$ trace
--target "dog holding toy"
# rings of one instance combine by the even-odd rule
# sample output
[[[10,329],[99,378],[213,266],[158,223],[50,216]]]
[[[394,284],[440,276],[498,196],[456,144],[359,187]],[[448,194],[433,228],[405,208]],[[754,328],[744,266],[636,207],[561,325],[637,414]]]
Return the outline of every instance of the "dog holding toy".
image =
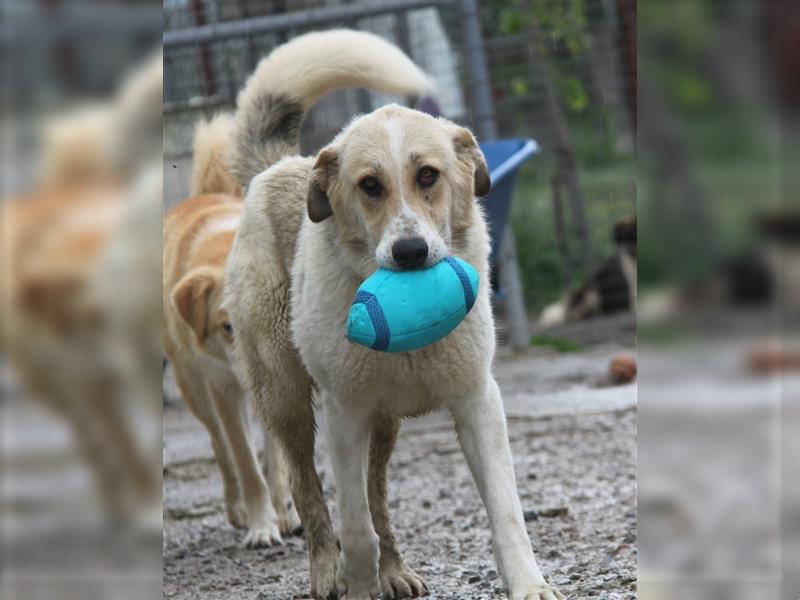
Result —
[[[517,492],[501,395],[491,369],[496,340],[487,282],[490,244],[483,212],[475,199],[489,193],[491,183],[486,163],[472,132],[454,123],[392,104],[355,119],[313,157],[298,156],[299,125],[313,92],[289,86],[323,69],[329,57],[349,57],[348,77],[372,84],[393,74],[408,87],[426,88],[428,80],[399,50],[370,35],[348,30],[303,35],[273,52],[263,73],[260,66],[239,96],[231,161],[242,188],[248,188],[242,220],[226,269],[225,305],[234,330],[234,352],[243,384],[253,393],[261,415],[282,443],[293,473],[293,496],[304,527],[310,557],[312,594],[316,599],[337,595],[352,600],[415,597],[426,594],[428,585],[401,557],[389,520],[385,473],[403,419],[447,406],[489,517],[495,558],[512,600],[556,600],[564,596],[546,582],[534,557]],[[337,543],[314,462],[315,421],[313,400],[315,393],[324,407],[328,446],[333,467],[340,521]],[[376,68],[372,56],[393,64]],[[277,61],[293,52],[292,61]]]

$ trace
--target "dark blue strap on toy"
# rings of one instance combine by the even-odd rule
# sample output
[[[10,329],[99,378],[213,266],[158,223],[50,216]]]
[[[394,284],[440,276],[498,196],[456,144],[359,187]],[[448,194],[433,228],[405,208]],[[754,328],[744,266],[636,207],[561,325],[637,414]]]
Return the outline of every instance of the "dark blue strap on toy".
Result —
[[[371,347],[373,350],[384,351],[388,349],[390,334],[389,327],[382,310],[375,296],[368,292],[359,290],[352,304],[364,304],[375,332],[375,340]]]
[[[461,283],[463,288],[465,301],[466,310],[467,314],[471,309],[474,303],[475,299],[471,284],[467,274],[457,260],[451,257],[445,257],[443,260],[447,262],[455,272]]]

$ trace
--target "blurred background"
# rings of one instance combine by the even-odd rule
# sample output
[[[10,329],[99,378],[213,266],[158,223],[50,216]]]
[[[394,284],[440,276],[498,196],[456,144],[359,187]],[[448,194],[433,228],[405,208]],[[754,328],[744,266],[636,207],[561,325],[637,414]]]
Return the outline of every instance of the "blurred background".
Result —
[[[160,289],[162,186],[161,133],[162,122],[161,3],[75,2],[46,0],[26,2],[4,2],[0,5],[3,109],[0,124],[2,139],[2,252],[0,356],[1,485],[0,490],[2,597],[11,599],[68,598],[156,598],[161,590],[161,370]]]
[[[797,483],[800,386],[800,285],[800,208],[798,204],[799,13],[797,3],[762,1],[639,3],[637,203],[640,237],[638,318],[639,398],[639,545],[640,595],[645,598],[795,598],[800,590],[798,536],[800,496]]]

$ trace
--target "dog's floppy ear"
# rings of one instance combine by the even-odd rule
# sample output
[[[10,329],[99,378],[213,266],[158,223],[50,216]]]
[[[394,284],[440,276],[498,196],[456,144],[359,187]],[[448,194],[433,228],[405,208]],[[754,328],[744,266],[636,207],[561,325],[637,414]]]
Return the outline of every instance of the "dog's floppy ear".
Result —
[[[181,279],[175,287],[171,295],[171,300],[179,315],[192,329],[199,344],[203,345],[208,329],[208,306],[211,293],[216,283],[216,278],[206,269],[194,269]]]
[[[312,222],[319,223],[332,215],[331,205],[327,192],[338,158],[337,152],[333,148],[329,147],[321,150],[313,167],[307,198],[307,209],[309,217]]]
[[[468,129],[456,126],[456,130],[453,137],[455,147],[457,152],[460,156],[468,158],[473,164],[474,194],[477,197],[484,197],[491,191],[491,181],[488,168],[483,155],[474,136]]]

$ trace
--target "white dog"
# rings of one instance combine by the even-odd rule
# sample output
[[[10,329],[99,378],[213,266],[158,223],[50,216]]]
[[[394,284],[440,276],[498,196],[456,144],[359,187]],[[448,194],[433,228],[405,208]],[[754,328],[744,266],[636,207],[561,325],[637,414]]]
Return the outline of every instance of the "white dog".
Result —
[[[356,119],[314,158],[297,157],[297,127],[313,90],[303,90],[301,83],[335,55],[350,53],[350,73],[360,73],[373,88],[390,74],[406,73],[405,82],[425,80],[398,50],[364,33],[341,31],[306,35],[277,50],[268,61],[305,47],[284,73],[273,60],[272,69],[258,70],[239,97],[233,166],[243,186],[266,164],[274,165],[251,180],[245,203],[245,211],[226,270],[225,305],[236,333],[234,345],[237,365],[270,427],[282,441],[293,473],[293,494],[308,538],[313,594],[320,599],[341,592],[350,600],[418,596],[427,591],[424,583],[401,559],[390,527],[386,499],[386,467],[403,417],[421,415],[443,405],[451,411],[461,443],[490,517],[496,560],[513,599],[552,600],[564,597],[545,582],[534,557],[518,499],[502,401],[491,371],[495,340],[489,297],[488,238],[484,217],[474,198],[489,193],[490,182],[486,164],[471,132],[450,122],[393,105]],[[412,353],[384,354],[351,344],[344,336],[345,320],[359,284],[379,267],[408,269],[428,267],[449,254],[474,264],[483,282],[473,309],[456,331],[437,343]],[[314,466],[313,388],[324,404],[341,521],[339,553]],[[394,63],[376,72],[373,67],[376,55]]]

